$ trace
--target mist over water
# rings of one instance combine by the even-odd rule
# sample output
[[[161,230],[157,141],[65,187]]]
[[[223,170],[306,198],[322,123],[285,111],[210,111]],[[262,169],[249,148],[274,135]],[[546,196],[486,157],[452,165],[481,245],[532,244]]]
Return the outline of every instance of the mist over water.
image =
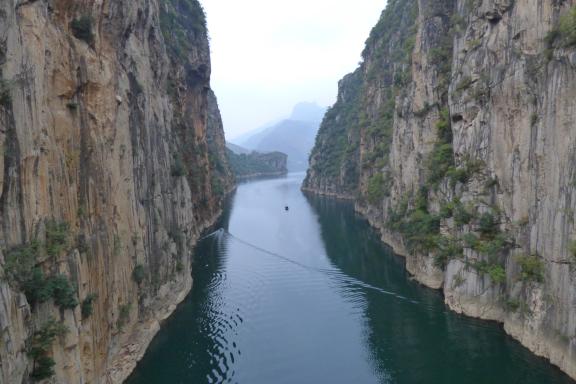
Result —
[[[410,279],[405,270],[404,261],[379,241],[377,234],[345,203],[304,196],[299,188],[303,175],[291,175],[286,178],[251,182],[240,185],[221,223],[222,229],[201,241],[195,253],[193,291],[173,316],[166,322],[128,384],[171,383],[407,383],[551,383],[572,383],[565,375],[542,359],[538,358],[507,336],[497,324],[459,316],[445,308],[441,293],[422,287]]]

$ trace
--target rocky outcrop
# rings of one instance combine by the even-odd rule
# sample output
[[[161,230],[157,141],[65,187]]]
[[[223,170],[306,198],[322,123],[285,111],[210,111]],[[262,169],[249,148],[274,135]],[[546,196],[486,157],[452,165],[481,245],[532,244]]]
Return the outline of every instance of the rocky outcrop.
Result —
[[[234,153],[232,150],[228,150],[228,155],[230,166],[234,173],[237,179],[242,179],[260,177],[271,177],[284,175],[288,172],[287,163],[288,157],[286,154],[279,152],[274,152],[262,153],[254,151],[247,154],[243,153],[239,154]]]
[[[576,1],[481,0],[406,1],[389,1],[380,21],[369,37],[360,68],[341,82],[339,100],[326,115],[311,158],[311,167],[303,188],[312,192],[354,198],[358,209],[381,231],[383,239],[406,257],[407,268],[421,283],[444,290],[446,303],[455,311],[504,323],[505,330],[537,354],[547,358],[576,379],[575,288],[576,244],[574,185],[576,136],[573,126],[576,113],[576,35]]]
[[[0,143],[3,149],[0,161],[1,276],[0,281],[0,383],[25,383],[49,378],[56,383],[120,383],[126,378],[164,319],[192,288],[190,253],[199,234],[217,218],[224,197],[234,186],[225,154],[224,138],[216,101],[210,90],[210,57],[204,15],[197,0],[70,1],[66,0],[21,1],[8,0],[0,2]]]

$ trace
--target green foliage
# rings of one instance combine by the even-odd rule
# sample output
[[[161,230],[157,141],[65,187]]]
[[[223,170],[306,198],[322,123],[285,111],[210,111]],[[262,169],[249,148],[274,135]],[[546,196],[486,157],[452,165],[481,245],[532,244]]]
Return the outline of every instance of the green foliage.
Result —
[[[360,113],[360,106],[362,102],[363,72],[360,68],[353,73],[346,76],[339,84],[340,96],[338,100],[326,113],[318,133],[315,146],[311,155],[311,169],[317,176],[339,185],[341,189],[347,191],[356,190],[359,183],[359,163],[360,153],[359,148],[360,126],[368,124],[366,117]]]
[[[136,265],[133,271],[132,276],[133,280],[139,285],[143,282],[146,276],[146,272],[144,266],[140,264],[139,264],[137,265]]]
[[[186,167],[183,160],[182,160],[181,156],[175,156],[173,163],[171,167],[171,176],[174,177],[181,177],[186,176]]]
[[[87,295],[85,299],[82,301],[81,308],[82,318],[85,319],[91,316],[93,312],[93,304],[96,299],[97,299],[97,295],[92,293],[88,295]]]
[[[119,307],[119,315],[117,321],[117,329],[122,330],[125,325],[129,322],[130,318],[131,304],[126,304]]]
[[[497,218],[493,214],[489,212],[485,212],[485,213],[481,215],[478,221],[478,231],[483,235],[489,237],[496,235],[499,231],[499,224]]]
[[[576,45],[576,6],[574,6],[560,16],[558,25],[548,32],[545,39],[546,42],[549,47],[554,47],[558,48],[563,47],[567,48]]]
[[[228,149],[227,154],[230,166],[232,170],[237,177],[244,177],[256,174],[273,174],[286,172],[286,159],[285,155],[279,152],[265,153],[236,154]]]
[[[431,154],[428,163],[428,168],[429,172],[428,181],[431,185],[435,185],[439,183],[453,166],[454,162],[452,144],[438,142],[435,146]]]
[[[502,252],[507,250],[510,248],[510,244],[509,240],[506,235],[502,233],[499,233],[488,239],[479,239],[473,248],[480,253],[491,256],[496,256]]]
[[[67,331],[66,327],[52,319],[49,319],[28,341],[27,355],[34,359],[34,367],[30,377],[35,381],[40,381],[51,377],[55,374],[53,368],[55,364],[52,358],[47,355],[56,337],[63,336]]]
[[[448,108],[443,108],[440,112],[440,117],[436,124],[437,138],[438,142],[445,143],[452,143],[453,137],[450,118],[450,113]]]
[[[544,264],[540,257],[536,255],[532,255],[530,256],[520,256],[516,258],[516,262],[517,261],[521,268],[520,280],[527,282],[535,282],[542,283],[544,280]]]
[[[49,378],[53,376],[55,372],[53,368],[55,365],[55,361],[50,357],[46,355],[40,355],[35,359],[34,363],[34,367],[30,375],[33,381],[41,381]]]
[[[84,15],[79,18],[74,20],[70,23],[70,27],[74,36],[79,39],[84,41],[90,45],[94,42],[93,29],[92,25],[93,21],[92,17],[88,15]]]
[[[34,241],[29,244],[13,248],[6,253],[6,259],[4,267],[4,277],[11,283],[20,284],[32,278],[41,246],[40,242]]]
[[[463,255],[463,250],[462,246],[458,240],[451,237],[443,236],[437,236],[437,250],[434,257],[434,261],[436,266],[440,268],[444,269],[450,260],[462,257]]]
[[[56,305],[63,309],[71,309],[75,308],[78,304],[76,297],[76,291],[65,276],[61,275],[56,275],[58,276],[51,277],[48,281],[49,289]]]
[[[472,221],[474,217],[473,213],[469,212],[471,211],[465,207],[464,206],[458,199],[456,205],[455,203],[454,214],[454,221],[457,226],[467,225],[468,224]]]
[[[64,222],[50,221],[46,223],[46,251],[48,255],[53,257],[57,256],[65,249],[68,244],[69,227],[68,223]]]
[[[371,204],[375,205],[381,202],[384,197],[388,194],[387,188],[387,184],[383,174],[379,172],[371,177],[368,181],[367,192],[367,199]]]
[[[576,240],[573,240],[569,242],[568,246],[568,250],[570,254],[574,260],[575,262],[576,260]]]
[[[506,282],[506,272],[504,268],[500,265],[496,264],[492,264],[488,269],[488,273],[493,282],[497,284],[501,284],[505,282]]]
[[[207,35],[206,19],[203,8],[198,0],[166,0],[161,3],[160,10],[160,27],[169,51],[178,59],[183,60],[192,50],[195,40],[199,37],[203,37]]]
[[[30,276],[20,282],[20,286],[26,297],[28,302],[32,305],[45,302],[51,298],[53,293],[51,282],[44,274],[40,267],[34,267]]]
[[[10,92],[10,88],[8,82],[4,80],[0,79],[0,105],[7,108],[11,105],[12,99]]]
[[[479,274],[485,275],[485,274],[489,275],[492,281],[496,284],[503,284],[506,280],[506,273],[504,268],[500,265],[495,263],[491,263],[484,261],[480,261],[472,264],[473,268],[477,270]]]
[[[64,223],[58,223],[51,221],[46,224],[46,243],[44,247],[39,241],[33,241],[28,244],[11,249],[6,254],[6,259],[4,267],[4,278],[11,284],[16,286],[23,291],[28,301],[32,305],[45,302],[52,298],[61,309],[71,309],[78,305],[75,290],[64,275],[46,276],[43,270],[38,264],[38,260],[43,250],[50,256],[57,256],[68,244],[68,225]]]

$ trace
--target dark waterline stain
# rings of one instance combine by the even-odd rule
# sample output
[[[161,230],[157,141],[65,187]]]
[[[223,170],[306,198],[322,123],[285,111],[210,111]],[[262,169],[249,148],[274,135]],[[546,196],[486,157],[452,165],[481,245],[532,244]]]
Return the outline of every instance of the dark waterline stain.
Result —
[[[402,259],[381,243],[377,235],[349,204],[318,198],[305,197],[299,190],[301,175],[292,175],[286,178],[251,182],[240,185],[221,223],[223,230],[201,241],[196,250],[194,264],[194,289],[154,339],[147,353],[127,383],[132,384],[266,383],[382,383],[415,384],[419,383],[528,384],[575,384],[566,375],[507,336],[498,324],[460,316],[446,309],[441,293],[421,286],[409,278]]]

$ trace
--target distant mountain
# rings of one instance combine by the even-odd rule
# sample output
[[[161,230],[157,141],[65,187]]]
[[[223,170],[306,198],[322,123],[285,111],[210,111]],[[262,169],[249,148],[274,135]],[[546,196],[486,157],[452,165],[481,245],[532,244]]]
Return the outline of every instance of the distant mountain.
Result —
[[[235,140],[235,143],[245,148],[262,152],[268,152],[277,151],[282,152],[288,155],[288,171],[302,171],[308,169],[308,160],[309,154],[315,142],[315,138],[321,121],[327,108],[321,107],[314,103],[300,103],[295,106],[291,115],[288,119],[285,119],[274,125],[241,140]]]

